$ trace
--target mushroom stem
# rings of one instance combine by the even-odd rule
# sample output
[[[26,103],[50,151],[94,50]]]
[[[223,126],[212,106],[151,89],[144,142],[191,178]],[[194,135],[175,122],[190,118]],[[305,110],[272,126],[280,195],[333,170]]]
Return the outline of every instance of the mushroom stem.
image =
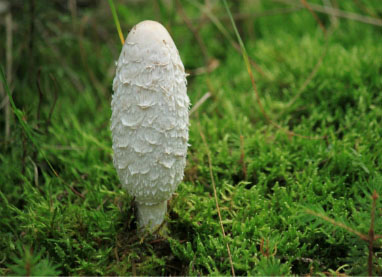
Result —
[[[156,227],[158,227],[163,222],[167,209],[167,200],[153,205],[148,205],[140,203],[137,203],[138,217],[139,229],[143,230],[141,229],[147,228],[151,231],[154,231]]]

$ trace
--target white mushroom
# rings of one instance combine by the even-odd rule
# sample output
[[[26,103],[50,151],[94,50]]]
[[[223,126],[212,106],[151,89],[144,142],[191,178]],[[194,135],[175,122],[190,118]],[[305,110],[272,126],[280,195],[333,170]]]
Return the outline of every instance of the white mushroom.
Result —
[[[167,207],[167,202],[183,178],[186,161],[189,118],[188,120],[189,100],[187,93],[185,71],[177,49],[171,37],[165,28],[159,23],[152,21],[143,21],[133,27],[128,35],[117,63],[116,75],[113,82],[113,89],[111,126],[114,156],[114,164],[121,182],[130,195],[134,196],[137,203],[138,213],[138,220],[140,228],[148,227],[151,231],[163,222]]]

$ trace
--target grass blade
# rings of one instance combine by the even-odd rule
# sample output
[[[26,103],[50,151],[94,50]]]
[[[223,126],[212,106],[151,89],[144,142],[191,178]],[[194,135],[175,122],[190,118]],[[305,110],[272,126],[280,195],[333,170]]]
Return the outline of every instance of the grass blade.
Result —
[[[24,119],[23,112],[19,109],[16,106],[14,102],[7,82],[6,79],[2,66],[0,66],[0,80],[3,84],[4,89],[8,95],[12,110],[16,116],[25,133],[27,137],[33,144],[35,146],[37,150],[42,156],[47,163],[49,167],[52,171],[57,177],[59,176],[45,155],[40,149],[35,138],[34,132],[33,132],[32,128],[28,125]]]
[[[247,71],[251,79],[252,84],[256,97],[261,112],[268,122],[269,122],[273,123],[265,111],[264,107],[261,103],[259,94],[257,90],[257,88],[253,74],[246,49],[240,35],[238,31],[235,23],[229,8],[227,4],[226,0],[223,0],[224,5],[231,22],[238,41],[240,46],[242,55],[247,69]]]
[[[227,3],[226,0],[223,0],[224,5],[229,17],[241,49],[242,56],[244,60],[247,70],[248,73],[250,77],[252,85],[256,98],[259,107],[262,114],[268,122],[277,128],[282,130],[290,137],[296,136],[301,138],[308,139],[312,139],[316,140],[321,139],[326,139],[326,136],[318,137],[313,137],[301,135],[293,132],[288,129],[285,129],[277,123],[272,120],[268,115],[265,110],[261,102],[259,93],[258,92],[256,84],[250,64],[250,62],[246,49],[239,33],[237,29],[236,25],[229,8]]]
[[[124,37],[121,28],[117,13],[114,5],[113,0],[108,0],[108,1],[112,14],[117,30],[122,46],[124,43]]]
[[[23,116],[23,112],[17,108],[14,102],[9,88],[8,83],[6,80],[6,77],[2,66],[0,66],[0,79],[3,84],[4,89],[8,95],[10,104],[13,111],[24,130],[28,138],[33,142],[34,142],[33,132],[29,125],[24,121]]]

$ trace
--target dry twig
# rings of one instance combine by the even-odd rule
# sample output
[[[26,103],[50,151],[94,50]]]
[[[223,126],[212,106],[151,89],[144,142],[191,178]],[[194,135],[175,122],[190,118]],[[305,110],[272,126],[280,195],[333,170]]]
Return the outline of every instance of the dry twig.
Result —
[[[318,5],[316,4],[308,3],[312,10],[316,11],[317,12],[331,15],[336,17],[343,18],[363,23],[380,27],[382,27],[382,20],[377,18],[374,18],[355,13],[345,11],[331,7]],[[274,2],[278,2],[299,7],[304,6],[300,3],[292,0],[273,0]]]
[[[328,49],[329,42],[328,33],[325,28],[321,21],[312,9],[310,5],[305,1],[307,0],[302,0],[300,1],[304,3],[304,5],[309,11],[315,19],[323,31],[325,39],[325,43],[323,52],[317,62],[313,69],[297,92],[295,96],[287,103],[285,108],[288,108],[292,106],[301,95],[317,73],[319,69],[322,64],[323,60],[327,53]]]
[[[360,238],[365,241],[369,241],[369,237],[354,229],[348,226],[343,223],[337,221],[323,214],[315,212],[315,211],[308,209],[307,208],[306,213],[307,213],[322,219],[330,223],[335,226],[342,228],[349,232],[354,234]]]
[[[374,230],[375,220],[376,202],[380,195],[374,189],[372,196],[371,195],[372,201],[371,213],[370,220],[370,225],[369,230],[367,235],[360,232],[352,228],[341,222],[335,220],[322,213],[319,213],[309,209],[306,210],[306,213],[310,214],[319,218],[333,225],[341,228],[355,235],[366,242],[368,242],[368,249],[369,253],[368,258],[368,275],[372,277],[373,269],[373,255],[374,257],[373,249],[375,241],[382,238],[382,235],[377,235]]]
[[[375,234],[374,230],[375,218],[376,202],[379,196],[375,189],[372,196],[372,202],[371,217],[370,228],[368,233],[369,237],[369,244],[368,251],[369,249],[368,264],[368,272],[369,276],[372,276],[373,266],[373,246],[375,239]]]
[[[286,108],[288,108],[292,106],[305,90],[317,73],[319,69],[322,64],[323,60],[327,53],[328,47],[328,40],[326,40],[326,41],[323,52],[317,62],[313,69],[307,78],[298,90],[295,96],[286,104]]]
[[[205,74],[211,73],[213,71],[218,67],[220,63],[219,60],[213,58],[209,60],[208,64],[204,65],[206,66],[199,67],[195,69],[189,71],[189,74],[193,76]]]
[[[233,18],[236,20],[244,20],[249,18],[254,19],[254,18],[270,16],[293,13],[302,9],[302,7],[288,7],[286,8],[277,8],[255,13],[237,13],[233,14]],[[199,18],[192,18],[190,19],[192,23],[196,23],[203,24],[207,22],[208,22],[208,18],[203,18],[197,17]],[[218,19],[222,21],[230,21],[229,16],[225,15],[221,16],[217,16]]]
[[[183,20],[187,26],[193,34],[195,38],[198,43],[204,57],[205,62],[208,66],[210,59],[207,48],[204,42],[201,38],[198,31],[194,26],[191,21],[188,17],[186,13],[185,13],[182,5],[180,1],[181,0],[176,0],[175,4],[176,2],[177,9]]]
[[[312,15],[324,33],[325,34],[326,34],[326,30],[323,24],[319,18],[313,10],[306,0],[300,0],[303,5]]]
[[[326,136],[316,137],[306,136],[295,133],[294,132],[284,128],[270,118],[266,112],[261,102],[254,77],[252,71],[246,49],[239,33],[236,27],[236,25],[231,13],[225,0],[224,0],[224,4],[228,14],[230,16],[231,22],[240,45],[240,50],[246,65],[247,71],[250,77],[252,85],[253,90],[255,94],[258,105],[262,114],[268,123],[274,126],[278,129],[282,130],[290,137],[300,137],[300,138],[316,140],[326,139]]]
[[[324,6],[327,12],[330,13],[330,8],[333,8],[331,1],[332,0],[322,0]],[[331,24],[333,27],[337,27],[338,25],[338,18],[333,15],[330,15],[330,18]]]
[[[199,122],[197,122],[200,135],[204,144],[206,148],[209,166],[209,171],[212,184],[214,193],[215,202],[219,219],[219,221],[222,231],[223,238],[227,237],[226,236],[224,228],[222,221],[222,218],[218,201],[216,186],[213,174],[212,168],[212,164],[211,155],[206,139]],[[230,248],[230,247],[227,241],[226,245],[230,263],[231,266],[232,276],[235,276],[235,272],[232,259]]]
[[[239,44],[232,39],[229,33],[221,22],[218,17],[217,18],[211,10],[211,7],[205,6],[203,6],[195,1],[188,0],[188,2],[198,8],[202,13],[206,15],[209,19],[216,27],[222,34],[231,44],[235,50],[239,53],[241,53],[241,48]],[[271,79],[261,68],[257,63],[248,57],[248,59],[250,63],[261,76],[268,79]]]
[[[212,93],[208,92],[204,94],[202,98],[197,101],[197,102],[192,108],[189,113],[189,117],[190,116],[205,102],[211,95],[211,94]]]

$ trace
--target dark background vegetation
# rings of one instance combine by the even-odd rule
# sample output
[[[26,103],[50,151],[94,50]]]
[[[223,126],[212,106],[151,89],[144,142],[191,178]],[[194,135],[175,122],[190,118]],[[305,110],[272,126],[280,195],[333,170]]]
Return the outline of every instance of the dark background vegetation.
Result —
[[[227,1],[248,53],[252,68],[249,75],[231,23],[222,1],[162,0],[145,1],[113,0],[125,35],[139,21],[150,19],[160,21],[172,35],[188,73],[188,93],[194,108],[190,118],[190,146],[184,180],[169,203],[166,233],[137,236],[133,201],[122,188],[113,167],[109,124],[113,74],[121,46],[108,1],[64,0],[10,0],[10,12],[0,14],[0,59],[15,105],[6,116],[5,86],[1,88],[0,147],[0,274],[33,275],[230,275],[341,274],[382,274],[381,223],[381,205],[378,197],[382,190],[382,131],[381,127],[382,111],[382,2],[378,0],[287,0],[279,1],[257,0]]]

